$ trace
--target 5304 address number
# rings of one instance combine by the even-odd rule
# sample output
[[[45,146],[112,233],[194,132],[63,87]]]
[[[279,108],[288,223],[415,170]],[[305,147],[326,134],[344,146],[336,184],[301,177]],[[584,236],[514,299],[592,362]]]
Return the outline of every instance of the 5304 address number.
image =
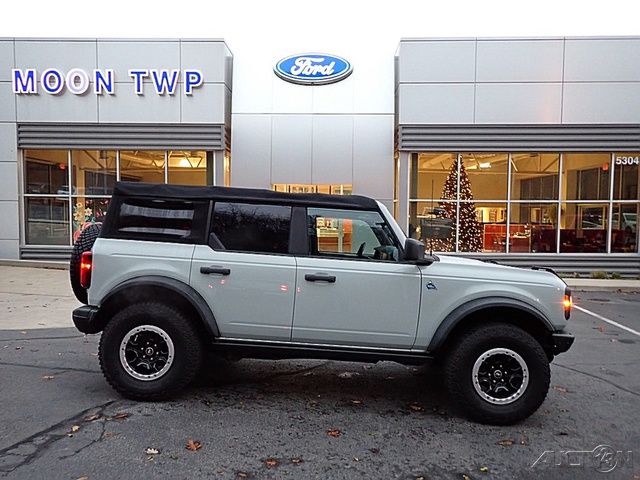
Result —
[[[615,160],[615,164],[618,165],[639,165],[640,163],[640,156],[617,156]]]

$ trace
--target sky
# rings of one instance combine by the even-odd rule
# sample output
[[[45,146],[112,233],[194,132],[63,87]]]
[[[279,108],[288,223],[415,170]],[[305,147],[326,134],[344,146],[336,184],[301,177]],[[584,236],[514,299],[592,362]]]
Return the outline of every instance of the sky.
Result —
[[[294,44],[298,48],[336,48],[354,36],[361,37],[369,43],[394,48],[401,37],[452,37],[640,35],[640,0],[576,0],[477,0],[473,1],[461,0],[394,0],[382,2],[377,0],[261,1],[231,0],[226,2],[185,0],[105,0],[98,2],[31,0],[27,2],[2,2],[0,18],[0,37],[24,36],[31,37],[100,37],[225,38],[232,49],[235,44],[243,49],[257,42],[286,46]]]

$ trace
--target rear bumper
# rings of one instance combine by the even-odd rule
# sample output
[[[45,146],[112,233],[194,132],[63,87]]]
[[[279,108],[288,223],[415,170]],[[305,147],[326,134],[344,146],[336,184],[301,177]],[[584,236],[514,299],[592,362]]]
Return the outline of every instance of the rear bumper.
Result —
[[[97,322],[96,319],[99,308],[95,306],[85,305],[78,308],[73,311],[72,316],[73,322],[76,328],[81,332],[87,334],[94,334],[100,332],[102,329],[102,325]]]
[[[555,355],[568,351],[574,342],[575,338],[572,334],[565,331],[559,331],[551,335],[552,345],[552,353]]]

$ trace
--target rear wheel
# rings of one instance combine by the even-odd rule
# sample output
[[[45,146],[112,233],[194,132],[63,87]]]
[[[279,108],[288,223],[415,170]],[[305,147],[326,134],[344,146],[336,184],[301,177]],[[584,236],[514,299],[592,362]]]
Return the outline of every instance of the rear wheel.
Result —
[[[483,423],[503,425],[513,424],[526,418],[535,412],[543,402],[548,392],[550,377],[549,363],[546,354],[536,339],[522,329],[508,324],[493,323],[474,328],[463,334],[452,348],[447,352],[447,356],[444,360],[444,374],[448,392],[453,402],[468,418]]]
[[[137,400],[157,400],[171,397],[190,384],[201,367],[203,356],[203,348],[195,326],[178,310],[160,303],[143,303],[128,306],[114,316],[107,324],[100,339],[99,354],[100,365],[107,380],[114,388],[125,397]]]
[[[70,259],[70,282],[74,293],[77,299],[82,303],[87,304],[88,300],[87,295],[87,290],[80,285],[80,266],[82,253],[86,252],[91,250],[100,233],[102,224],[100,223],[90,225],[84,229],[78,238],[74,243]]]

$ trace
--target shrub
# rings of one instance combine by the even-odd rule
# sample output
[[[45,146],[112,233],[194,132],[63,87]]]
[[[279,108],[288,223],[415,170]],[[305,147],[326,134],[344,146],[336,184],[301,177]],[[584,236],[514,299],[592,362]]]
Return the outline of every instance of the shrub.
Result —
[[[591,272],[591,278],[596,279],[606,279],[607,277],[607,276],[606,272],[600,271],[593,271],[595,272]]]

